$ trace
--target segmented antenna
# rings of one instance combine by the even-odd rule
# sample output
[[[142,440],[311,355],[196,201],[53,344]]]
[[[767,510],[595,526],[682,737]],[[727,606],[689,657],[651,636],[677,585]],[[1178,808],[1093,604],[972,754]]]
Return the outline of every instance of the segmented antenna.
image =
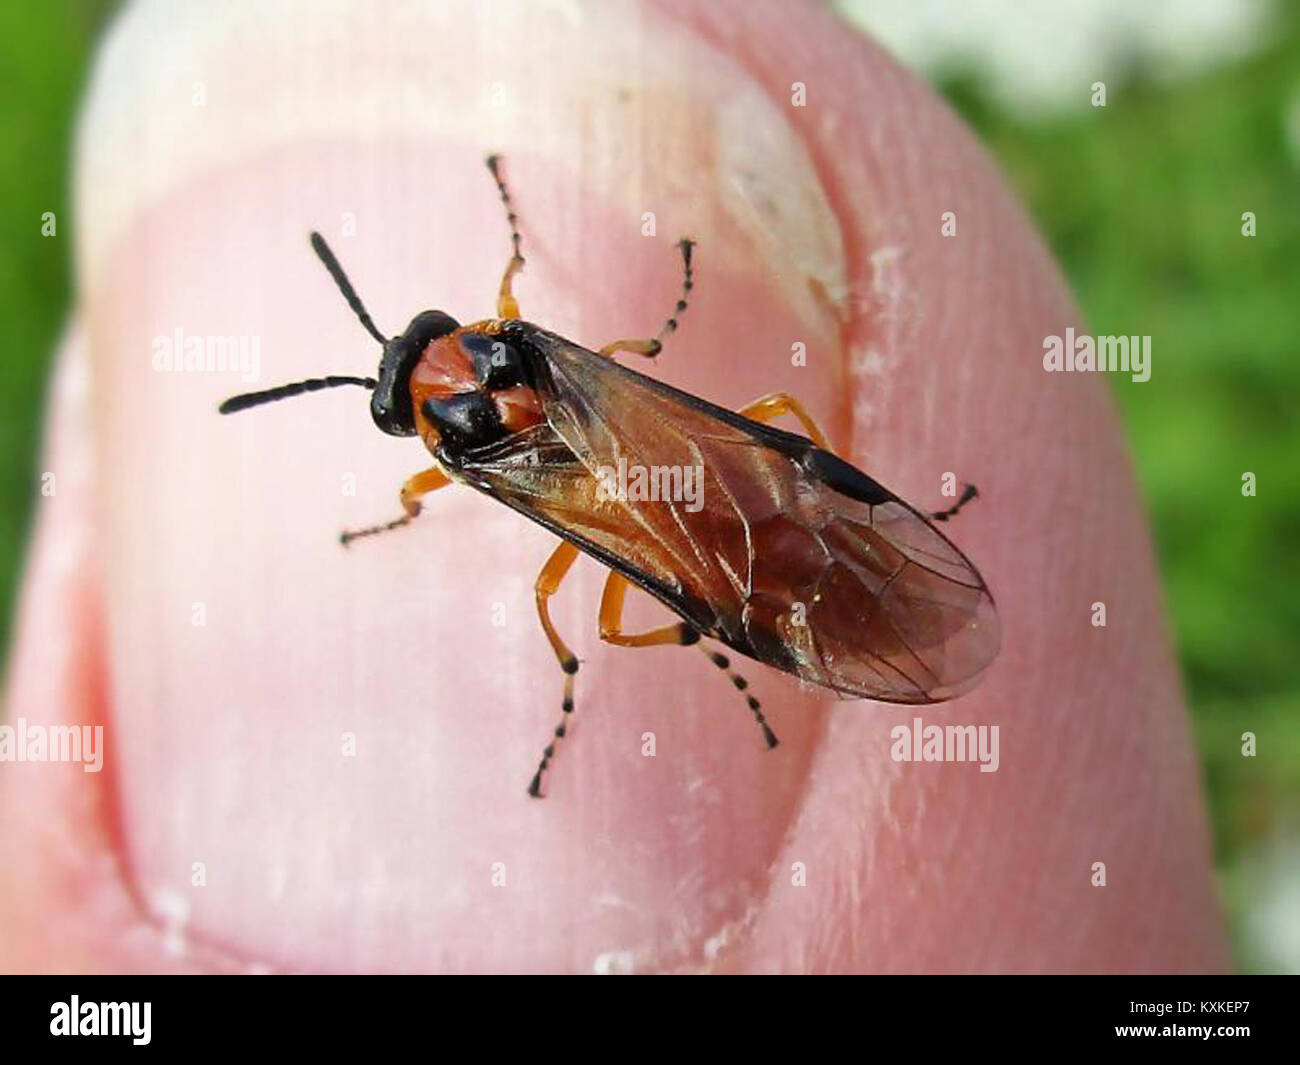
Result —
[[[332,375],[288,384],[262,391],[237,395],[229,398],[219,405],[219,414],[229,414],[303,394],[353,384],[373,391],[378,386],[375,378],[338,375]],[[320,233],[313,231],[310,238],[312,247],[330,274],[343,296],[366,330],[383,346],[388,342],[376,327],[338,261]]]
[[[332,277],[343,296],[368,332],[383,346],[388,340],[380,333],[333,253],[319,232],[313,231],[311,235],[311,244],[314,250]]]
[[[236,413],[253,407],[306,393],[347,385],[356,385],[372,390],[377,386],[377,380],[370,378],[331,375],[323,378],[311,379],[284,385],[262,391],[233,396],[223,402],[219,407],[219,413],[224,414]]]

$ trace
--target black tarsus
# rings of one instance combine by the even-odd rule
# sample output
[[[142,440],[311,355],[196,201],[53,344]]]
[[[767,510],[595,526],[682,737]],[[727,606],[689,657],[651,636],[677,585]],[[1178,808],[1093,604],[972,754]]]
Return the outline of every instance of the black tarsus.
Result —
[[[962,495],[954,505],[944,510],[932,513],[930,517],[934,521],[945,522],[958,513],[965,505],[978,496],[978,491],[975,485],[967,483],[964,487]]]
[[[555,755],[556,751],[555,742],[565,738],[575,708],[574,697],[574,679],[580,668],[579,660],[571,655],[560,664],[565,678],[564,694],[562,701],[562,716],[560,722],[553,730],[553,738],[544,749],[542,757],[527,790],[531,797],[540,799],[545,797],[541,789],[542,779]]]
[[[508,224],[510,228],[513,251],[513,259],[523,266],[525,261],[521,253],[521,236],[517,226],[518,220],[507,187],[499,169],[501,158],[500,154],[493,154],[487,157],[486,163],[497,186],[503,204],[505,208]]]
[[[700,648],[707,658],[718,668],[727,674],[736,689],[741,692],[747,692],[748,681],[730,668],[730,660],[724,655],[700,644]],[[762,712],[760,703],[752,694],[746,694],[746,702],[763,732],[769,750],[778,746],[779,741]]]
[[[574,711],[574,701],[571,693],[571,679],[577,671],[577,659],[571,659],[573,670],[568,669],[569,663],[565,662],[564,671],[569,678],[570,684],[566,684],[566,693],[562,703],[563,715],[560,722],[553,730],[554,739],[561,740],[566,736],[568,723]],[[554,740],[544,747],[543,756],[535,773],[529,784],[527,791],[532,798],[544,798],[541,788],[542,779],[556,753]]]
[[[408,524],[415,519],[410,515],[403,515],[402,517],[382,524],[355,530],[341,532],[339,538],[341,545],[346,547],[354,540],[395,530]]]
[[[677,316],[687,311],[688,299],[693,287],[692,252],[696,242],[689,238],[682,238],[678,245],[683,258],[684,272],[682,294],[676,303],[674,314],[667,319],[658,336],[653,340],[654,348],[649,354],[653,357],[661,352],[664,340],[667,335],[675,332],[678,327]]]

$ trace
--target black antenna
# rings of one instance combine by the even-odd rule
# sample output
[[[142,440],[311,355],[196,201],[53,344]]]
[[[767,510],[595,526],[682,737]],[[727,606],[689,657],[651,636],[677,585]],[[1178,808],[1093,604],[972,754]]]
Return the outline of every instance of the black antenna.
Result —
[[[310,379],[261,391],[237,395],[225,400],[218,408],[220,414],[228,414],[303,394],[346,385],[356,385],[372,390],[378,386],[374,378],[332,375],[322,378]],[[379,332],[332,251],[319,232],[312,231],[311,245],[363,326],[382,346],[387,344],[385,337]]]
[[[338,261],[320,233],[313,231],[311,235],[311,245],[325,266],[351,308],[369,333],[383,346],[388,341],[377,329]]]
[[[311,379],[276,387],[268,390],[237,395],[225,400],[218,408],[221,414],[235,413],[249,408],[310,392],[347,385],[357,385],[372,390],[378,385],[376,379],[345,376],[329,376],[324,378]]]

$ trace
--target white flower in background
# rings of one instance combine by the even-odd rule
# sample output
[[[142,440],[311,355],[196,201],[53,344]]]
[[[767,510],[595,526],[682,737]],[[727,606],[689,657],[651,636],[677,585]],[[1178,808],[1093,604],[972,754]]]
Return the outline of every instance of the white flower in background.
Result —
[[[1092,82],[1103,81],[1112,95],[1134,69],[1158,81],[1176,80],[1259,50],[1268,42],[1278,13],[1275,0],[1092,0],[1072,3],[1008,0],[833,0],[834,9],[870,33],[903,61],[933,78],[958,70],[983,78],[995,101],[1022,116],[1088,107]]]

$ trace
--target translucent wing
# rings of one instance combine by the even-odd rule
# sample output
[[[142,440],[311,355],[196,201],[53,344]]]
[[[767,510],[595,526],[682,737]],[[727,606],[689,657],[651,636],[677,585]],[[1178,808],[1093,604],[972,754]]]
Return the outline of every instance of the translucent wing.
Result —
[[[945,700],[972,686],[1000,649],[1000,630],[992,599],[980,575],[960,551],[912,508],[862,473],[799,436],[750,421],[540,330],[531,338],[542,354],[536,385],[548,425],[537,435],[548,439],[552,457],[533,489],[498,465],[491,492],[567,536],[654,594],[698,628],[744,654],[850,696],[905,703]],[[673,499],[600,499],[598,477],[620,471],[650,470],[649,483],[681,488]]]

